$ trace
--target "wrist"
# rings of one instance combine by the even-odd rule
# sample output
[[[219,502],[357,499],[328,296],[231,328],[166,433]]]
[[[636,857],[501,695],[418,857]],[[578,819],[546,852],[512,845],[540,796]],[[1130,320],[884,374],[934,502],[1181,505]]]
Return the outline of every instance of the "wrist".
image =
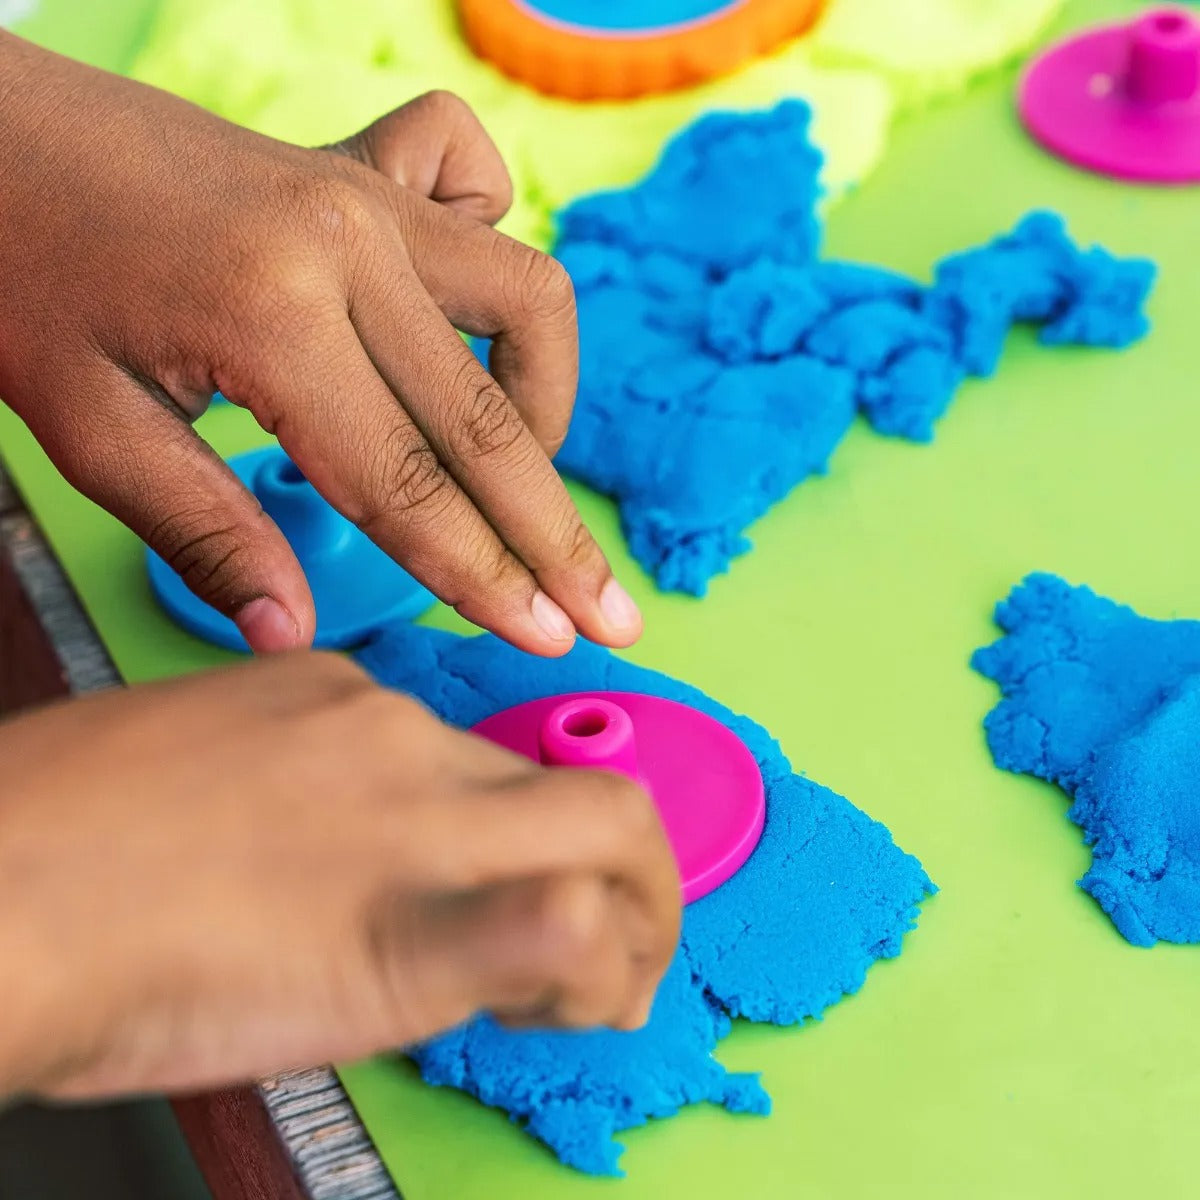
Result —
[[[46,1025],[51,1006],[44,995],[45,979],[41,974],[40,954],[30,953],[30,940],[35,933],[32,923],[25,922],[20,901],[15,901],[10,888],[0,886],[0,1106],[7,1099],[36,1089],[41,1081],[47,1047],[52,1044],[52,1032]],[[0,847],[0,878],[10,878],[3,853]]]
[[[95,1008],[97,999],[90,988],[80,986],[75,959],[66,949],[69,930],[59,927],[62,907],[53,893],[57,881],[50,867],[57,849],[22,821],[20,771],[14,771],[18,780],[14,791],[10,782],[0,785],[0,1101],[18,1094],[42,1090],[57,1063],[71,1056],[80,1017]],[[10,737],[2,740],[8,744],[0,747],[0,761],[15,764],[19,749]]]

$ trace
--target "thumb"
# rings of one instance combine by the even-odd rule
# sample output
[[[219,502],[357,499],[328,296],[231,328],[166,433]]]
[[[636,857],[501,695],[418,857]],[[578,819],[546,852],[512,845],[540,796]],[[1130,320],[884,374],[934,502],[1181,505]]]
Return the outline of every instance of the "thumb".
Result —
[[[71,430],[40,427],[34,418],[30,427],[66,480],[133,530],[180,575],[191,591],[234,621],[253,651],[266,654],[310,645],[315,631],[315,612],[306,579],[286,539],[229,468],[189,425],[113,366],[104,379],[91,381],[92,404],[76,412]]]
[[[513,196],[512,184],[501,154],[470,107],[456,95],[445,91],[431,91],[382,117],[357,134],[328,148],[363,163],[403,186],[489,225],[494,224],[509,210]]]

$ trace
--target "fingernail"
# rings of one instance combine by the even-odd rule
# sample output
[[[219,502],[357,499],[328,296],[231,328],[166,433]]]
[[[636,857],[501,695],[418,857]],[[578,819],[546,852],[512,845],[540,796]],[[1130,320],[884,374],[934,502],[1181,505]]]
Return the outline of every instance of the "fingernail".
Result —
[[[271,597],[260,597],[244,605],[235,615],[234,620],[243,637],[254,652],[267,654],[285,651],[295,648],[299,641],[300,630],[296,621],[284,607]]]
[[[575,627],[565,612],[545,592],[537,591],[534,596],[530,607],[535,621],[545,634],[553,640],[562,642],[574,640],[576,632]]]
[[[600,610],[607,624],[616,631],[632,630],[637,627],[641,619],[640,611],[635,602],[615,578],[609,578],[602,589],[599,600]]]

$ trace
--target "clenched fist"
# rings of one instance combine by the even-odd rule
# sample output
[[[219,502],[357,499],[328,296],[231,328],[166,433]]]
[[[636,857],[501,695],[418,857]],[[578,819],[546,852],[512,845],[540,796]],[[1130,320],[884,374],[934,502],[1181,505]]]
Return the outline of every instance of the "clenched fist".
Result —
[[[67,1098],[198,1087],[251,1078],[288,1066],[351,1058],[422,1039],[485,1009],[512,1025],[640,1025],[678,939],[681,885],[654,807],[636,785],[616,775],[569,769],[548,770],[437,722],[414,702],[376,686],[346,659],[304,652],[50,708],[0,727],[0,1097],[20,1092]]]

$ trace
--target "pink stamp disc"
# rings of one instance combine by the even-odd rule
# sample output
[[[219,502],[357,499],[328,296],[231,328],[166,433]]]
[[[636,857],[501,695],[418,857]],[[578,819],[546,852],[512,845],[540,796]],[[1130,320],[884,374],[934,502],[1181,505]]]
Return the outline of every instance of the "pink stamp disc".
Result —
[[[1056,45],[1035,60],[1021,81],[1018,104],[1021,118],[1032,135],[1055,155],[1091,170],[1125,180],[1177,184],[1200,181],[1200,21],[1184,10],[1169,8],[1149,11],[1130,23],[1092,29]]]
[[[759,765],[741,740],[720,722],[688,706],[662,698],[631,693],[601,692],[550,697],[522,704],[493,715],[476,726],[474,732],[503,747],[546,765],[598,768],[619,772],[640,782],[653,798],[679,867],[685,904],[701,898],[728,880],[747,860],[761,836],[765,817],[765,794]]]

